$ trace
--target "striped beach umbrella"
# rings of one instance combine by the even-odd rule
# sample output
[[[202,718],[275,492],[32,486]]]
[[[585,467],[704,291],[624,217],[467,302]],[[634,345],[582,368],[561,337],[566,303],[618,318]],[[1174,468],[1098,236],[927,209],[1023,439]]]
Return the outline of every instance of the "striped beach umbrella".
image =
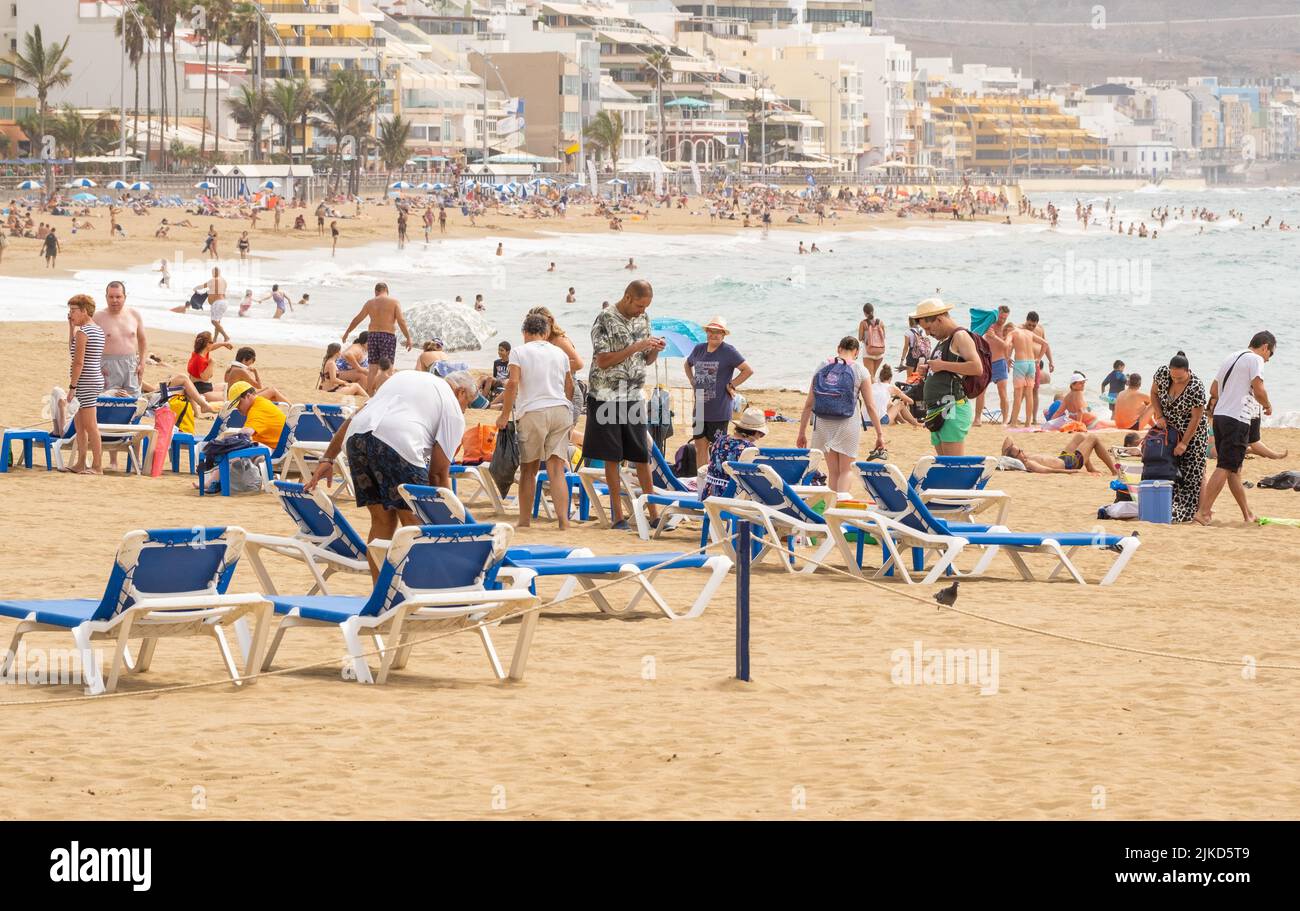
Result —
[[[65,188],[90,188],[98,185],[92,180],[85,177],[81,177],[73,180],[65,184]]]
[[[137,181],[129,185],[129,189],[132,191],[150,191],[153,189],[151,184],[146,181]]]
[[[272,179],[268,179],[257,186],[261,189],[271,190],[280,188],[280,183],[277,181]]]
[[[449,185],[445,183],[441,182],[435,182],[429,185],[430,189],[437,191],[449,189]]]
[[[212,190],[218,188],[215,183],[206,180],[195,184],[195,188],[203,190]]]
[[[392,183],[388,186],[388,189],[393,190],[402,190],[414,188],[414,185],[408,182],[399,180]]]
[[[434,184],[426,181],[420,183],[415,187],[418,189],[427,191],[428,190],[434,189]]]
[[[106,189],[117,190],[125,190],[129,188],[130,184],[123,180],[117,179],[106,185]]]
[[[43,184],[40,180],[28,179],[18,184],[18,189],[23,190],[43,189]]]

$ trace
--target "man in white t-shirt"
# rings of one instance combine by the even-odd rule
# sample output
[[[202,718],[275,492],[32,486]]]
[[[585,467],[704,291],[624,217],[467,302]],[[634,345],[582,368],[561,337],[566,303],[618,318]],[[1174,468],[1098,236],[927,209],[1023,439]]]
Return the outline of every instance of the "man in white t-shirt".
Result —
[[[408,370],[394,374],[337,430],[306,489],[311,491],[321,479],[331,485],[335,460],[345,444],[357,505],[367,507],[372,522],[366,541],[391,539],[398,526],[416,524],[416,518],[404,502],[397,487],[406,483],[450,488],[450,465],[465,432],[464,411],[477,395],[477,383],[467,371],[453,372],[444,379],[428,372]],[[378,578],[378,567],[371,558],[372,577]]]
[[[1213,405],[1213,429],[1217,461],[1216,468],[1206,483],[1195,519],[1200,524],[1209,525],[1213,506],[1226,482],[1247,523],[1252,523],[1256,520],[1249,507],[1239,472],[1250,443],[1251,422],[1258,406],[1267,416],[1273,412],[1262,378],[1262,369],[1275,353],[1276,339],[1270,331],[1260,331],[1252,338],[1249,349],[1229,356],[1222,364],[1211,387],[1210,400]]]
[[[503,395],[501,415],[497,422],[498,429],[507,427],[513,408],[520,448],[519,527],[529,527],[538,470],[541,462],[546,462],[551,499],[560,530],[568,529],[569,497],[566,475],[569,436],[573,422],[570,404],[574,390],[568,354],[547,341],[551,326],[546,317],[531,313],[524,320],[522,331],[525,344],[511,348],[508,363],[509,374]]]

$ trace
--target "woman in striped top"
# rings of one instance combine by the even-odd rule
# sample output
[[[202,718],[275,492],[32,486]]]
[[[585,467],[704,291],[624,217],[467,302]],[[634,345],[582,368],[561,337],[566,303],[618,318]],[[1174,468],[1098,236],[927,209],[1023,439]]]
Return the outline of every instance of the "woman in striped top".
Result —
[[[92,319],[97,305],[88,295],[76,295],[68,301],[68,319],[71,327],[70,350],[71,361],[70,388],[66,398],[69,404],[75,396],[79,406],[72,416],[76,432],[76,460],[68,471],[81,474],[102,474],[102,447],[96,414],[97,399],[104,390],[104,378],[102,370],[104,332]],[[86,466],[87,449],[92,457],[91,467]]]

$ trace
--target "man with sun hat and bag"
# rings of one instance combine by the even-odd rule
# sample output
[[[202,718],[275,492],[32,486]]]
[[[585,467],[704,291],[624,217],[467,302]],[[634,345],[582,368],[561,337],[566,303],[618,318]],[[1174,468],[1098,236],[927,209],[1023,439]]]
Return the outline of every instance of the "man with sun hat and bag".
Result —
[[[967,377],[988,378],[990,362],[986,343],[951,319],[952,306],[937,298],[929,298],[920,302],[909,318],[917,320],[921,329],[938,342],[928,360],[923,382],[923,398],[926,406],[925,425],[931,432],[931,442],[938,455],[963,455],[965,438],[969,432],[974,414],[974,406],[965,382]]]

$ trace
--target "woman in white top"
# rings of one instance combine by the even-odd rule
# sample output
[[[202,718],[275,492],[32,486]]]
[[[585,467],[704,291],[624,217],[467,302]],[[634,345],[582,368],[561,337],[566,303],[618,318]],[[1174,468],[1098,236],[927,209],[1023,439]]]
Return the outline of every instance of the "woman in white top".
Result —
[[[867,413],[876,432],[873,456],[883,455],[885,449],[880,420],[871,390],[871,378],[866,368],[857,361],[860,349],[859,341],[849,335],[840,340],[836,357],[820,367],[815,375],[802,412],[796,446],[803,449],[808,446],[807,427],[814,413],[818,377],[836,363],[842,364],[853,371],[853,412],[847,416],[816,415],[813,428],[812,447],[822,451],[826,459],[827,482],[833,491],[844,492],[850,490],[853,472],[853,462],[857,457],[863,426],[861,403],[865,402]]]
[[[872,392],[877,413],[882,417],[882,422],[887,425],[901,422],[915,426],[920,426],[920,422],[912,415],[910,408],[914,401],[892,383],[893,372],[889,365],[881,365],[879,372],[879,381],[873,384]]]

